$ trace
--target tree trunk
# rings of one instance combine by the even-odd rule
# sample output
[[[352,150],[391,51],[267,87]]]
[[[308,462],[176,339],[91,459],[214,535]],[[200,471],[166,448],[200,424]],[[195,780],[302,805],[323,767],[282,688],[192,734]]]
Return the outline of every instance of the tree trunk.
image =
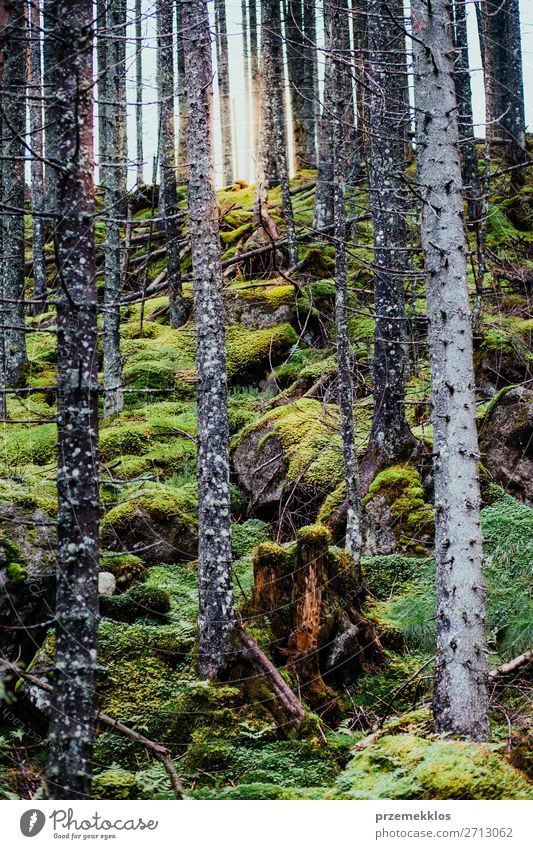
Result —
[[[98,598],[97,587],[98,561],[98,401],[95,257],[94,229],[92,60],[93,42],[93,17],[91,5],[82,0],[51,0],[49,4],[54,74],[51,80],[55,94],[52,116],[61,142],[60,157],[64,166],[57,184],[59,205],[63,212],[56,229],[59,276],[57,291],[58,334],[58,525],[55,671],[49,731],[50,749],[46,776],[48,796],[55,799],[83,799],[89,794],[94,730],[94,693],[97,658]]]
[[[142,36],[142,0],[135,0],[135,41],[136,57],[135,61],[136,75],[136,105],[135,109],[136,131],[137,184],[142,185],[144,181],[143,170],[144,161],[143,138],[143,72],[142,51],[143,47]]]
[[[54,71],[53,67],[54,57],[53,46],[49,34],[53,30],[54,22],[49,14],[49,8],[55,0],[43,0],[43,57],[44,131],[45,155],[46,160],[45,167],[45,199],[46,209],[51,215],[51,225],[55,228],[55,220],[53,216],[57,211],[57,181],[59,177],[57,149],[56,127],[52,119],[55,95],[50,82]]]
[[[248,0],[250,43],[251,92],[252,96],[253,126],[253,147],[255,182],[257,183],[258,166],[260,154],[260,140],[261,110],[260,77],[259,62],[257,9],[256,0]]]
[[[194,151],[189,170],[189,215],[193,272],[198,414],[198,444],[197,469],[199,492],[199,545],[198,564],[199,576],[198,665],[200,677],[218,679],[231,660],[231,641],[236,625],[232,584],[231,531],[227,405],[227,373],[220,245],[216,199],[212,178],[213,171],[211,38],[206,0],[182,0],[183,27],[186,33],[185,50],[189,117],[188,132],[189,149]]]
[[[406,235],[406,215],[405,188],[402,182],[407,116],[403,99],[406,69],[404,33],[395,23],[404,15],[401,0],[368,0],[368,66],[370,141],[369,182],[374,239],[374,299],[376,316],[374,339],[374,410],[370,437],[363,466],[363,490],[367,489],[377,471],[384,466],[409,457],[417,443],[410,431],[405,414],[404,396],[408,365],[405,301]]]
[[[490,141],[503,140],[506,144],[506,157],[510,165],[519,165],[527,160],[525,133],[525,114],[519,0],[478,0],[479,15],[478,20],[481,26],[480,39],[482,50],[485,83],[487,134]],[[512,186],[516,191],[523,185],[525,178],[521,169],[516,169],[512,177]]]
[[[45,243],[45,223],[42,214],[44,210],[44,176],[43,155],[44,151],[43,136],[43,96],[41,62],[41,18],[38,0],[27,0],[27,19],[29,23],[28,62],[28,109],[30,133],[30,146],[33,152],[31,164],[31,181],[32,211],[37,214],[33,216],[32,225],[33,261],[34,299],[42,301],[43,309],[46,298]],[[39,312],[34,305],[33,312]]]
[[[357,122],[357,134],[359,158],[364,158],[367,152],[369,140],[368,133],[368,99],[369,95],[366,87],[368,83],[368,18],[366,6],[366,0],[352,0],[352,32],[354,56],[355,90]]]
[[[335,85],[331,57],[332,31],[332,18],[334,10],[334,0],[324,0],[325,59],[323,105],[319,130],[318,169],[313,224],[314,229],[321,229],[333,224],[334,218],[334,201],[333,178],[334,174],[333,127],[332,117],[334,105],[334,93]]]
[[[297,247],[291,197],[289,187],[286,144],[286,133],[284,103],[284,77],[281,41],[281,21],[279,3],[275,0],[261,0],[261,61],[260,94],[261,117],[260,124],[260,148],[256,171],[255,196],[255,220],[260,224],[271,239],[278,239],[277,227],[268,212],[268,189],[272,186],[273,180],[272,175],[274,170],[281,185],[283,211],[287,233],[287,241],[290,267],[297,262]]]
[[[6,384],[5,341],[5,335],[3,331],[0,334],[0,419],[7,419],[7,395],[5,394]],[[3,48],[0,41],[0,189],[3,185],[3,173],[5,165],[3,158],[3,146],[2,142],[3,134],[3,109],[1,85],[2,81],[3,59]],[[0,329],[5,324],[4,307],[3,274],[0,272]],[[4,215],[0,213],[0,256],[3,256],[4,236]],[[0,199],[3,197],[0,192]]]
[[[468,209],[468,216],[471,223],[479,222],[482,213],[481,204],[481,188],[473,120],[471,82],[470,77],[466,11],[465,0],[454,0],[453,8],[454,20],[454,47],[456,48],[455,77],[456,94],[459,108],[458,119],[461,144],[464,185]]]
[[[245,111],[245,154],[246,170],[245,177],[249,182],[251,178],[250,173],[250,159],[252,154],[251,145],[252,130],[251,123],[252,119],[251,114],[250,89],[250,61],[249,48],[248,19],[247,0],[241,0],[242,35],[243,53],[244,89]],[[237,141],[237,136],[235,132],[235,141]]]
[[[158,0],[157,5],[159,56],[160,138],[161,150],[161,187],[159,205],[159,212],[164,221],[166,234],[167,266],[171,326],[176,328],[182,326],[186,320],[186,312],[182,288],[179,241],[181,236],[181,230],[178,216],[175,150],[173,38],[173,11],[172,0]]]
[[[225,186],[232,185],[234,180],[233,169],[233,153],[231,123],[231,107],[227,27],[226,12],[226,0],[215,0],[215,19],[218,92],[222,154],[223,180]]]
[[[4,236],[3,247],[4,251],[2,266],[5,328],[1,330],[4,335],[6,377],[8,385],[15,386],[23,381],[27,362],[24,301],[25,295],[24,264],[24,162],[25,150],[23,141],[26,127],[26,52],[24,0],[5,0],[0,48],[2,52],[2,75],[1,79],[3,114],[2,154],[4,158],[2,193],[2,202],[20,211],[2,210]]]
[[[188,112],[185,71],[184,48],[184,36],[182,24],[181,0],[176,0],[177,56],[178,84],[178,103],[179,125],[178,154],[178,165],[177,178],[179,185],[183,185],[187,183],[188,167],[188,153],[187,138]]]
[[[418,187],[422,199],[420,227],[427,282],[427,308],[429,331],[436,517],[437,660],[434,703],[436,731],[484,741],[489,737],[482,536],[480,522],[479,455],[476,426],[475,385],[472,356],[472,330],[467,285],[467,247],[464,234],[457,106],[453,74],[453,49],[449,8],[447,0],[434,0],[430,10],[423,0],[412,0],[415,81]]]
[[[346,486],[346,512],[347,518],[345,548],[357,566],[360,562],[362,541],[360,488],[353,415],[353,387],[352,372],[353,366],[348,333],[348,296],[346,258],[345,166],[344,155],[345,126],[344,119],[346,102],[345,69],[343,65],[343,38],[346,25],[341,8],[335,8],[332,17],[332,70],[335,83],[334,112],[334,204],[335,226],[335,315],[339,389],[338,393],[341,418],[341,428]]]
[[[306,88],[309,99],[309,110],[313,117],[313,140],[315,156],[311,167],[316,168],[317,164],[317,138],[320,119],[320,105],[318,71],[318,57],[316,23],[316,0],[303,0],[303,23],[307,56],[305,64],[307,69]]]
[[[316,161],[315,120],[313,94],[310,70],[312,66],[310,50],[305,42],[304,20],[302,0],[288,0],[285,26],[287,63],[292,114],[292,128],[295,171],[315,167]]]
[[[125,159],[125,117],[122,103],[124,66],[122,61],[123,45],[119,37],[125,26],[123,14],[123,0],[114,0],[104,4],[105,19],[98,18],[100,28],[98,52],[99,61],[105,62],[101,75],[103,102],[102,122],[100,126],[100,154],[103,158],[99,165],[105,188],[105,221],[106,239],[104,251],[104,300],[105,306],[103,344],[104,378],[104,417],[107,418],[121,411],[124,405],[120,328],[120,309],[118,305],[123,284],[123,267],[120,228],[125,199],[124,165]]]

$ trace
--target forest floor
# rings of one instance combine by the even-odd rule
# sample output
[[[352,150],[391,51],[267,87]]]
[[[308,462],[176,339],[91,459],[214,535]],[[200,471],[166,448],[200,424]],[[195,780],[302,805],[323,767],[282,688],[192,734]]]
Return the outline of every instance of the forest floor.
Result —
[[[101,595],[99,709],[167,747],[188,795],[202,799],[379,798],[532,798],[531,674],[526,665],[491,682],[492,743],[478,746],[435,736],[430,709],[434,655],[433,522],[431,467],[423,454],[379,473],[364,499],[364,590],[354,602],[360,621],[346,607],[354,649],[335,661],[344,595],[342,541],[343,467],[337,408],[334,312],[334,245],[311,233],[315,174],[306,171],[291,182],[295,216],[301,240],[297,271],[287,273],[284,249],[227,266],[224,272],[232,450],[233,545],[236,602],[243,622],[310,711],[299,727],[281,716],[256,678],[236,668],[223,685],[199,681],[195,674],[197,499],[195,476],[194,326],[191,318],[180,330],[170,328],[166,293],[122,307],[122,346],[126,392],[124,411],[101,423]],[[533,637],[532,399],[533,177],[516,196],[510,196],[508,175],[494,178],[487,225],[487,272],[474,340],[481,453],[490,667],[494,669],[531,648]],[[45,312],[28,318],[28,394],[9,397],[9,417],[29,424],[3,425],[0,437],[0,613],[2,652],[44,677],[53,658],[54,517],[56,512],[56,358],[55,315],[52,303]],[[355,360],[355,422],[359,449],[367,443],[372,413],[373,316],[371,230],[366,192],[358,187],[346,213],[357,217],[351,228],[349,247],[350,331]],[[46,720],[25,684],[3,701],[0,734],[0,798],[27,798],[39,788],[47,746],[35,744],[35,734],[45,736]],[[173,798],[165,769],[135,742],[101,727],[94,756],[96,798]],[[430,449],[429,373],[421,260],[413,226],[408,291],[409,368],[407,418],[414,434]],[[297,600],[283,582],[295,573],[305,544],[322,546],[323,582],[313,670],[299,666],[291,617],[298,617]],[[137,296],[166,270],[160,231],[154,229],[148,243],[151,188],[132,196],[133,224],[125,298]],[[240,183],[218,192],[223,260],[262,245],[252,221],[253,187]],[[279,607],[267,607],[258,581],[265,563],[280,584]],[[271,213],[283,234],[279,189],[270,193]],[[48,244],[50,287],[55,279],[52,244]],[[190,272],[190,255],[183,245],[183,274]],[[186,303],[192,308],[191,283],[185,282]],[[98,223],[99,262],[105,230]],[[31,261],[31,230],[28,222],[27,261]],[[24,635],[10,628],[37,624]],[[361,633],[374,635],[369,646]]]

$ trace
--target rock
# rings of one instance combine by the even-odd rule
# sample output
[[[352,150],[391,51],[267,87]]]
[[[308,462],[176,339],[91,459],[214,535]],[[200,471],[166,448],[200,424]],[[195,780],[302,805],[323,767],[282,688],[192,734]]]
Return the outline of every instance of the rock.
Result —
[[[34,656],[36,648],[42,640],[50,622],[54,617],[56,545],[56,533],[49,516],[43,509],[32,507],[22,507],[2,500],[0,512],[0,625],[0,650],[9,660],[18,657],[27,662]],[[31,629],[26,631],[20,626],[27,626]],[[43,623],[42,627],[31,627]]]
[[[483,419],[479,431],[481,458],[487,474],[493,482],[500,484],[505,490],[528,505],[533,507],[533,492],[532,488],[533,472],[533,390],[521,386],[503,391],[494,399]]]
[[[336,405],[326,405],[312,399],[302,399],[297,402],[274,408],[257,422],[242,431],[233,447],[232,460],[240,487],[249,495],[248,512],[271,517],[275,509],[278,513],[279,503],[288,504],[294,521],[300,526],[313,521],[316,517],[320,503],[336,488],[343,478],[342,446],[338,432],[338,409]],[[289,529],[293,537],[294,526]]]
[[[237,288],[226,288],[224,295],[224,303],[226,323],[228,327],[238,322],[248,329],[263,329],[286,323],[290,323],[296,296],[295,287],[282,282],[276,286],[277,280],[266,282],[274,284],[263,287],[241,289]]]
[[[98,591],[100,595],[107,596],[111,596],[115,593],[116,587],[116,578],[112,573],[108,572],[100,572],[98,575]]]
[[[194,559],[197,555],[198,537],[196,513],[196,498],[189,491],[162,486],[151,489],[147,487],[137,493],[130,495],[127,500],[112,508],[104,517],[101,523],[101,538],[103,547],[112,551],[131,553],[141,558],[144,564],[148,566],[160,563],[177,563]]]

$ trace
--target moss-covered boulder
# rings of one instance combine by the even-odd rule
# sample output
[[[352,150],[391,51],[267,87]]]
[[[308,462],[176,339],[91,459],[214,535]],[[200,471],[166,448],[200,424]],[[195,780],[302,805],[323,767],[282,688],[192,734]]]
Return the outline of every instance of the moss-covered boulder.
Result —
[[[434,536],[434,512],[432,506],[428,504],[418,468],[407,464],[390,467],[380,472],[369,487],[367,495],[363,498],[364,524],[364,553],[368,556],[403,551],[414,553],[423,553],[431,548]]]
[[[477,744],[444,740],[431,740],[408,734],[401,734],[396,736],[384,736],[375,743],[357,754],[337,780],[334,797],[348,799],[476,799],[480,800],[501,799],[533,799],[533,787],[526,778],[492,751],[490,747]]]
[[[224,302],[226,325],[241,324],[247,329],[260,330],[278,325],[290,323],[296,300],[296,291],[295,287],[283,280],[273,280],[271,281],[253,281],[228,287],[224,290]]]
[[[126,800],[138,798],[138,790],[136,778],[134,774],[126,770],[118,769],[111,769],[94,776],[92,782],[92,797],[101,800]]]
[[[123,494],[121,503],[111,508],[102,519],[101,526],[102,543],[105,548],[118,552],[127,551],[140,557],[147,566],[161,562],[175,563],[196,558],[197,551],[197,534],[196,497],[192,488],[184,487],[180,489],[161,485],[157,487],[151,485],[141,490]]]
[[[293,508],[299,503],[303,503],[302,522],[313,520],[320,504],[328,494],[338,486],[343,476],[343,465],[341,441],[338,431],[339,421],[338,408],[334,405],[324,405],[312,399],[302,399],[296,403],[283,405],[272,410],[239,434],[233,444],[232,455],[233,464],[241,487],[248,495],[250,512],[273,509],[280,501],[289,499]]]
[[[518,386],[502,390],[490,404],[479,426],[480,446],[483,466],[490,480],[499,484],[514,496],[533,506],[533,496],[531,485],[533,478],[533,390]]]

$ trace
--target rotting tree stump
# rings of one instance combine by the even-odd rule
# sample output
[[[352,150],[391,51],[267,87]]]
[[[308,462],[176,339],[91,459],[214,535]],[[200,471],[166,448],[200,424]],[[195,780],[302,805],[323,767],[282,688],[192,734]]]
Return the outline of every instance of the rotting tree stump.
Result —
[[[262,615],[269,622],[272,638],[272,653],[278,662],[285,659],[289,668],[297,678],[303,699],[313,705],[323,703],[330,694],[329,685],[354,683],[365,670],[378,664],[382,657],[382,649],[374,624],[359,613],[364,595],[361,573],[345,551],[330,546],[331,537],[327,528],[321,525],[310,525],[299,530],[296,542],[287,546],[265,543],[259,545],[254,554],[254,587],[248,613],[256,619]]]

